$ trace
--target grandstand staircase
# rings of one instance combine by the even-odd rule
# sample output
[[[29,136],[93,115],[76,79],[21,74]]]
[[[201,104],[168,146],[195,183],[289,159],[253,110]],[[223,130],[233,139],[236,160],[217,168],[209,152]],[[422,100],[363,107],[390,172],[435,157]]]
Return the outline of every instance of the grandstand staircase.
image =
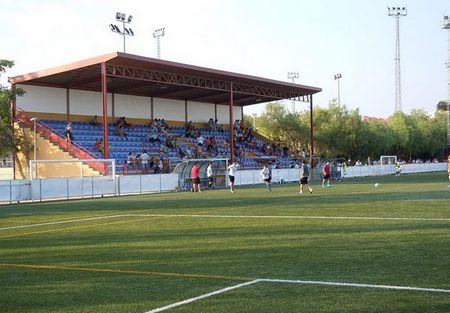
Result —
[[[73,144],[69,144],[66,139],[57,134],[50,129],[39,123],[36,123],[36,130],[37,140],[41,140],[37,146],[40,147],[45,146],[46,142],[49,150],[45,152],[48,154],[52,153],[53,155],[58,157],[46,159],[62,159],[66,160],[95,159],[93,155],[87,151]],[[34,132],[31,130],[34,126],[34,125],[29,116],[23,111],[18,111],[15,119],[19,126],[28,136],[28,138],[32,138]],[[106,173],[107,169],[104,163],[91,162],[88,164],[83,165],[83,172],[87,175],[98,176],[102,173]]]

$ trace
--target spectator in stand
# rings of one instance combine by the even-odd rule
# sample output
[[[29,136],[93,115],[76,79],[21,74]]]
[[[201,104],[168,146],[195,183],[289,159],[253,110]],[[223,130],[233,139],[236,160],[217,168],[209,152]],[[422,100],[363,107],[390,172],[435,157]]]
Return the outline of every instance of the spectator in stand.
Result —
[[[142,168],[142,169],[144,173],[148,173],[149,169],[149,165],[150,157],[146,150],[143,150],[143,152],[140,157],[140,161]]]
[[[98,139],[97,137],[96,141],[93,146],[93,149],[98,152],[102,152],[103,148],[102,139]]]
[[[89,124],[93,126],[98,126],[99,124],[97,115],[94,115],[90,121]]]
[[[208,127],[210,131],[214,131],[214,121],[211,117],[208,122]]]
[[[133,167],[131,168],[135,169],[137,161],[136,157],[133,152],[129,152],[126,162],[126,163],[128,167]]]
[[[306,152],[304,148],[303,148],[301,152],[301,159],[304,160],[306,159]]]
[[[72,123],[73,122],[69,121],[65,128],[64,133],[64,134],[67,139],[68,143],[71,143],[73,140],[74,139],[72,131]]]
[[[115,131],[115,135],[120,137],[121,138],[129,139],[127,137],[127,133],[125,132],[125,128],[124,124],[120,124],[120,125],[116,127]]]

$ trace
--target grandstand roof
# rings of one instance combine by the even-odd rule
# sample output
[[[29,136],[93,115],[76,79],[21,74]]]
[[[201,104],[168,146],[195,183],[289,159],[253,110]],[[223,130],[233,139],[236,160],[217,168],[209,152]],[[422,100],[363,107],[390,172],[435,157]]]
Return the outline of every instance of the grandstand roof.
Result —
[[[233,90],[233,104],[237,106],[243,106],[284,99],[293,99],[309,102],[313,94],[320,92],[321,88],[301,85],[258,77],[229,72],[179,63],[118,52],[114,52],[61,66],[9,78],[10,84],[19,84],[65,88],[101,92],[101,64],[106,63],[107,91],[111,93],[172,99],[222,104],[229,104],[231,87]]]

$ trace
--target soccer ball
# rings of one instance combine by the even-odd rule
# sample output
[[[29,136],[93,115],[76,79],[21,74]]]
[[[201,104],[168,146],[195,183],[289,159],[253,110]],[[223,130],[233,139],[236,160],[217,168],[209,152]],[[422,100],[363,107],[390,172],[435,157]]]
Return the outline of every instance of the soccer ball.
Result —
[[[374,187],[377,188],[379,187],[379,183],[375,183]]]

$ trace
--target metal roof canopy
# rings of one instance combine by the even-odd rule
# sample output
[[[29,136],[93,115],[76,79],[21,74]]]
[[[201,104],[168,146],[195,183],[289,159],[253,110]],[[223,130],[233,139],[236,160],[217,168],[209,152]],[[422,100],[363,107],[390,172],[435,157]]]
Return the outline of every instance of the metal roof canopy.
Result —
[[[233,93],[233,106],[243,106],[285,99],[293,99],[299,101],[310,102],[312,95],[321,91],[321,88],[307,86],[218,70],[151,58],[118,52],[112,53],[57,67],[8,78],[11,84],[20,84],[102,92],[101,73],[101,66],[104,62],[106,67],[107,87],[108,93],[162,98],[220,104],[229,104],[231,88]]]

